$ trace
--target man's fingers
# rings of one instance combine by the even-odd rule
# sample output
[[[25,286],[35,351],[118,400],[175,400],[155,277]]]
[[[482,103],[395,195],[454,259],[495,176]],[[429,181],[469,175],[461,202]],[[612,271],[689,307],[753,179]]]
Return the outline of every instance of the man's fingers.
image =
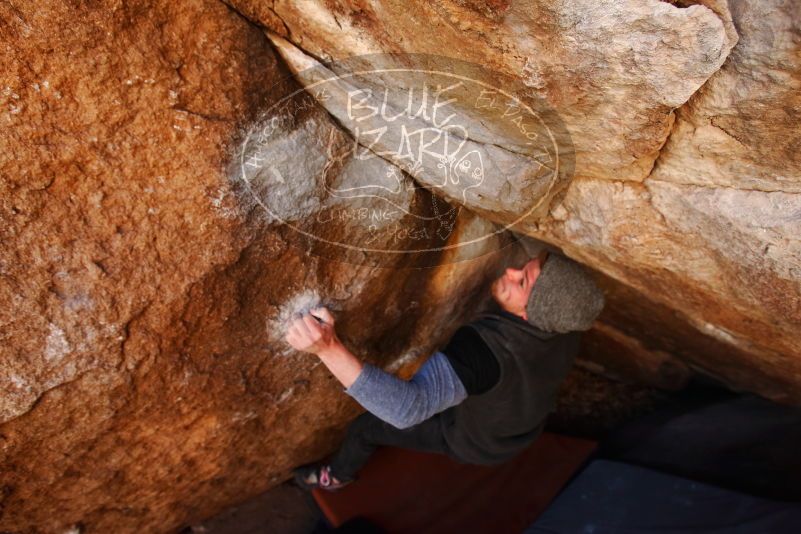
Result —
[[[334,325],[334,318],[327,308],[323,307],[313,308],[312,312],[315,316],[323,320],[323,322],[330,325]]]
[[[308,314],[303,316],[303,321],[308,329],[310,338],[313,342],[319,340],[322,336],[322,330],[318,322],[310,315]]]
[[[302,341],[299,333],[293,324],[289,329],[287,333],[286,338],[287,342],[288,342],[294,346],[299,344]]]
[[[297,337],[292,334],[288,334],[285,339],[288,344],[294,348],[299,349],[300,345],[300,343]]]
[[[292,333],[296,338],[302,334],[302,329],[301,327],[302,321],[301,322],[300,319],[293,321],[293,322],[288,329],[288,333]]]
[[[301,338],[308,337],[308,329],[305,324],[302,318],[297,318],[299,319],[294,320],[290,326],[288,332],[293,334],[295,338]]]
[[[295,328],[302,339],[306,340],[310,340],[312,337],[312,332],[306,322],[305,318],[301,318],[296,320],[294,324]]]
[[[316,308],[314,316],[310,313],[299,315],[294,319],[287,330],[285,338],[290,345],[299,350],[307,350],[317,344],[325,336],[325,329],[316,317],[318,317],[328,324],[327,318],[333,321],[333,318],[329,312],[323,308]]]
[[[316,341],[308,333],[305,329],[306,328],[302,320],[298,319],[290,328],[285,340],[294,348],[301,351],[308,351],[308,348],[312,346]]]

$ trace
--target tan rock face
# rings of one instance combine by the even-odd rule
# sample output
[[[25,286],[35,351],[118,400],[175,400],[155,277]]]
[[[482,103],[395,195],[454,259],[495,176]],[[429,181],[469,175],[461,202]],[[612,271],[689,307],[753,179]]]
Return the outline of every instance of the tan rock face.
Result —
[[[406,374],[487,297],[481,289],[507,250],[508,237],[496,234],[496,226],[436,199],[401,173],[396,217],[375,231],[357,217],[336,217],[347,208],[352,214],[386,209],[386,198],[343,198],[334,193],[357,186],[359,177],[376,170],[376,163],[344,160],[324,176],[315,166],[325,154],[324,138],[343,136],[320,108],[295,109],[294,118],[258,146],[268,158],[244,175],[234,163],[263,125],[261,113],[295,90],[262,32],[219,2],[85,7],[56,3],[45,7],[32,3],[2,6],[2,111],[0,293],[0,384],[0,531],[42,531],[152,532],[173,530],[285,479],[290,468],[328,452],[357,408],[314,357],[298,354],[282,343],[284,328],[292,313],[320,301],[335,311],[342,339],[366,359]],[[303,199],[286,199],[273,180],[276,168],[304,192]],[[349,252],[342,245],[380,245],[392,253]],[[278,221],[264,208],[273,201],[286,208]],[[472,246],[448,248],[474,239]]]
[[[575,181],[555,215],[558,220],[540,229],[586,261],[672,309],[698,330],[730,347],[727,355],[714,356],[722,351],[685,351],[686,360],[745,389],[757,390],[772,397],[799,400],[798,385],[801,378],[801,345],[797,342],[801,320],[801,205],[797,126],[799,122],[799,43],[797,37],[801,13],[788,3],[738,2],[731,12],[740,37],[727,62],[678,112],[675,127],[655,166],[642,185],[595,180]]]
[[[503,228],[544,199],[516,229],[553,243],[597,270],[610,302],[588,343],[604,366],[630,371],[661,387],[678,387],[692,369],[701,369],[741,388],[801,403],[799,192],[799,11],[792,1],[683,4],[660,2],[300,2],[240,0],[228,7],[220,2],[76,5],[66,2],[1,4],[0,102],[0,385],[0,531],[169,531],[284,480],[290,468],[328,453],[357,408],[317,360],[291,351],[281,340],[287,319],[319,301],[336,312],[339,334],[359,356],[405,375],[487,299],[486,282],[501,265],[524,257]],[[355,126],[343,120],[342,102],[299,91],[303,63],[369,53],[446,54],[500,75],[476,77],[482,83],[510,80],[557,113],[570,136],[559,143],[574,165],[546,188],[542,167],[509,123],[477,109],[459,109],[473,150],[496,169],[468,193],[452,181],[437,189],[437,164],[415,169],[400,161],[350,150]],[[244,17],[264,25],[284,40],[271,39]],[[448,205],[428,191],[433,189],[454,201]]]
[[[401,1],[331,3],[315,0],[300,2],[276,1],[268,12],[260,0],[237,0],[232,4],[315,57],[336,60],[355,55],[374,53],[426,53],[458,58],[514,77],[558,111],[570,131],[576,152],[576,176],[640,180],[646,175],[667,135],[672,119],[670,110],[684,103],[723,63],[736,38],[728,22],[725,4],[718,9],[724,16],[700,4],[683,9],[655,0],[647,2],[582,1],[561,3],[545,2],[423,2],[411,4]]]

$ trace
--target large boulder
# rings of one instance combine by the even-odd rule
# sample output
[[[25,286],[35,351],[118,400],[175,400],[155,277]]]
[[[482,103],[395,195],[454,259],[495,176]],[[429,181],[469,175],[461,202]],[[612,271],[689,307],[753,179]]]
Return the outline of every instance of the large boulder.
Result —
[[[187,4],[161,1],[131,3],[19,2],[0,4],[2,129],[0,141],[0,384],[0,530],[9,532],[170,531],[285,480],[290,468],[329,453],[358,408],[318,360],[291,350],[281,339],[292,315],[321,302],[335,311],[340,335],[360,357],[406,376],[462,322],[487,302],[486,284],[501,266],[525,256],[507,227],[550,243],[595,269],[609,304],[583,348],[588,367],[616,370],[660,387],[680,388],[693,368],[772,398],[801,402],[799,194],[799,10],[791,0],[674,2],[465,2],[204,0]],[[492,115],[486,106],[457,108],[471,158],[415,166],[385,154],[388,144],[366,152],[335,91],[314,92],[308,68],[336,69],[339,60],[377,54],[403,60],[452,55],[480,85],[512,87],[549,117],[560,166],[532,151],[517,115]],[[349,80],[339,96],[366,80]]]
[[[14,3],[2,5],[2,155],[0,159],[0,333],[0,532],[168,532],[286,479],[291,468],[328,452],[358,408],[315,357],[294,352],[282,339],[291,314],[321,302],[335,311],[341,336],[362,358],[406,374],[486,299],[485,284],[510,242],[493,224],[433,197],[400,171],[378,161],[346,161],[324,176],[316,165],[325,160],[326,139],[344,136],[324,111],[312,107],[278,61],[264,33],[220,2],[162,2],[135,4]],[[392,198],[336,195],[357,186],[363,174],[393,169],[400,188]],[[265,111],[283,100],[304,111],[263,139]],[[385,213],[391,199],[397,216],[368,226],[372,212]],[[292,188],[271,181],[280,169]]]
[[[739,387],[781,400],[801,402],[801,346],[798,342],[801,313],[801,160],[797,133],[801,110],[801,44],[798,39],[801,17],[797,2],[734,2],[730,12],[740,38],[724,65],[677,111],[672,131],[651,172],[640,183],[590,179],[573,182],[562,206],[552,212],[554,218],[535,232],[564,244],[569,252],[647,296],[692,328],[678,327],[677,321],[657,319],[665,313],[653,313],[650,328],[621,323],[633,335],[661,330],[659,346],[683,355],[684,360]]]

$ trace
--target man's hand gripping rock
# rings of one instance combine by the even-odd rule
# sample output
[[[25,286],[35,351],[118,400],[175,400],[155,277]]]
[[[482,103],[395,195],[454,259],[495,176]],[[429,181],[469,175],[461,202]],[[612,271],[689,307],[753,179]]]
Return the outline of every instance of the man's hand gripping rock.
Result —
[[[293,321],[288,330],[285,339],[291,346],[297,350],[322,356],[331,351],[341,344],[336,334],[334,316],[324,307],[318,307],[300,316]]]

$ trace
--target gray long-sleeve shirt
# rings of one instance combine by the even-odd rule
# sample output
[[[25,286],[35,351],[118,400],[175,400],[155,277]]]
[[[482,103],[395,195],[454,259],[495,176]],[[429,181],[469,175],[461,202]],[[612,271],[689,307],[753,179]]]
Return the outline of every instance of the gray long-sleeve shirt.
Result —
[[[460,403],[467,397],[467,391],[449,362],[447,356],[437,350],[409,381],[402,380],[370,364],[365,364],[362,371],[353,384],[344,390],[369,411],[379,418],[400,429],[408,428],[425,420],[435,414]]]

